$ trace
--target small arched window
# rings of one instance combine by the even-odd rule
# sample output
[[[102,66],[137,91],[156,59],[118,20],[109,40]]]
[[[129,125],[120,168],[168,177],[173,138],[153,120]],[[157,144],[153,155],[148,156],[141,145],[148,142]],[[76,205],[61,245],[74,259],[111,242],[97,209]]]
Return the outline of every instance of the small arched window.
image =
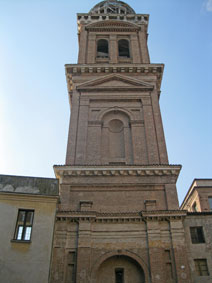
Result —
[[[130,58],[129,42],[128,40],[124,39],[118,41],[118,45],[119,57],[126,58]]]
[[[109,53],[108,42],[106,39],[100,39],[99,41],[98,39],[97,46],[97,58],[107,58],[109,57]]]

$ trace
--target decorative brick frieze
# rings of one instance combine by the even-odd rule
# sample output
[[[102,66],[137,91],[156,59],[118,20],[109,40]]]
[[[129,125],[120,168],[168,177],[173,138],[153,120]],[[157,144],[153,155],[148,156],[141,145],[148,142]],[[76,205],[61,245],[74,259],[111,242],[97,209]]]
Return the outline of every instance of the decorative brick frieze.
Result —
[[[140,14],[135,14],[129,15],[131,14],[125,15],[115,14],[111,15],[105,14],[89,14],[84,13],[80,14],[77,14],[78,24],[78,26],[90,24],[95,22],[96,23],[107,20],[113,20],[120,21],[120,20],[124,22],[127,21],[127,22],[131,22],[140,26],[148,26],[149,16],[150,15]]]
[[[57,177],[70,176],[178,176],[182,167],[179,165],[158,166],[137,167],[131,166],[133,167],[118,167],[120,166],[112,167],[107,167],[99,166],[95,167],[87,166],[83,167],[71,166],[61,166],[55,165],[54,168],[55,173]]]
[[[92,73],[121,73],[146,73],[144,74],[154,73],[159,75],[162,76],[164,68],[164,64],[122,64],[116,65],[110,64],[109,66],[107,65],[101,64],[101,66],[96,64],[91,65],[87,64],[86,65],[76,64],[66,64],[65,66],[66,70],[66,74],[69,79],[71,77],[67,75],[69,74],[73,74]]]
[[[94,211],[87,210],[79,211],[64,211],[60,210],[57,214],[56,220],[60,222],[68,222],[66,221],[73,222],[86,221],[90,222],[107,223],[136,223],[148,221],[168,221],[184,219],[188,213],[186,211],[174,210],[159,210],[149,211],[118,213],[102,213]]]

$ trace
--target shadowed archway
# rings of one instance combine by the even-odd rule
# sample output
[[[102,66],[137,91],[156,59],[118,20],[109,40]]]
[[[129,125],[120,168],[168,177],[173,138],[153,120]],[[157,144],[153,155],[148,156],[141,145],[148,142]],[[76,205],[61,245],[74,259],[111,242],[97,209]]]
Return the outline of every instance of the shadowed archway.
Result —
[[[116,254],[100,260],[99,264],[97,263],[92,273],[92,278],[91,282],[94,283],[145,283],[149,281],[144,278],[146,278],[145,273],[148,271],[143,269],[140,263],[132,257],[128,255],[118,254]]]

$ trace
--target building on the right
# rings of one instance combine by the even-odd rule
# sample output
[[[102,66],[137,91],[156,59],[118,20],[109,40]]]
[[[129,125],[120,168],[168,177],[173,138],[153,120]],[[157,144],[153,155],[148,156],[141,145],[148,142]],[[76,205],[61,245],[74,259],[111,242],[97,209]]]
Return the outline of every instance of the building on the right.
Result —
[[[187,244],[187,254],[190,267],[191,271],[192,281],[196,283],[197,282],[211,282],[211,276],[210,272],[212,269],[212,179],[194,179],[194,180],[189,189],[187,194],[184,199],[180,208],[183,210],[187,210],[187,215],[184,221],[185,236]]]

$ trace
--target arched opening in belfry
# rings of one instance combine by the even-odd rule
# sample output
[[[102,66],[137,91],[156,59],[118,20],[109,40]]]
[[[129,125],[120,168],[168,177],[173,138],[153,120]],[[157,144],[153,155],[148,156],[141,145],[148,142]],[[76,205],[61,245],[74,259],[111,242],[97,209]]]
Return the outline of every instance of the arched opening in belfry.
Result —
[[[118,49],[119,57],[126,58],[130,58],[130,52],[129,45],[129,41],[125,39],[122,39],[118,41]]]
[[[100,266],[97,272],[97,279],[96,283],[132,283],[130,282],[137,283],[145,283],[145,276],[144,272],[142,268],[139,263],[130,257],[123,255],[117,255],[109,258],[104,261]]]
[[[97,58],[108,58],[109,56],[109,52],[108,41],[105,39],[100,39],[99,41],[98,39],[97,46]]]

